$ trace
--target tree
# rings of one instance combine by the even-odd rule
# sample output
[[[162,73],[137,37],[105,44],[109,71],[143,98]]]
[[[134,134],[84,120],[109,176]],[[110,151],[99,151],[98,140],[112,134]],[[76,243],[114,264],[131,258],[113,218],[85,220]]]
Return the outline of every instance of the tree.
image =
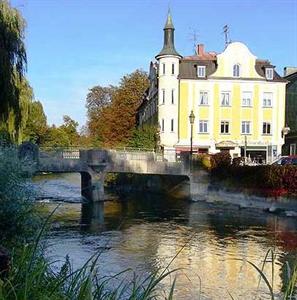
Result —
[[[1,68],[0,83],[0,126],[2,131],[6,131],[13,141],[18,141],[21,127],[22,127],[22,106],[20,98],[21,96],[21,88],[27,61],[24,40],[24,36],[25,22],[18,10],[11,7],[8,1],[2,0],[0,3],[0,64]]]
[[[48,147],[68,147],[71,145],[69,137],[65,131],[59,127],[57,127],[54,125],[50,127],[49,127],[47,131],[45,142],[44,141],[43,146]]]
[[[155,150],[157,146],[158,136],[158,130],[157,126],[148,124],[140,128],[135,128],[132,135],[131,139],[129,143],[129,146],[135,148],[149,149],[153,149]]]
[[[68,136],[69,142],[71,146],[79,144],[78,143],[79,139],[79,135],[77,131],[78,123],[70,117],[66,115],[64,115],[63,118],[64,123],[59,128],[64,131],[67,136]]]
[[[97,112],[104,108],[105,107],[111,104],[114,93],[117,89],[117,87],[111,85],[107,87],[103,87],[99,85],[90,89],[86,99],[86,105],[88,113],[89,114],[91,114],[96,111]]]
[[[24,138],[22,139],[27,140],[38,144],[42,144],[45,141],[46,135],[48,128],[47,123],[47,119],[43,109],[42,103],[39,101],[35,101],[30,104],[29,109],[29,113],[30,117],[29,117],[25,127],[24,130],[24,134],[23,132]]]
[[[93,143],[93,144],[108,147],[124,146],[128,145],[133,133],[133,131],[136,126],[136,111],[140,104],[144,92],[147,88],[149,83],[148,78],[146,73],[140,70],[133,71],[133,73],[126,75],[122,78],[118,87],[111,86],[107,87],[96,87],[96,90],[91,89],[93,98],[96,98],[96,101],[90,101],[89,93],[87,97],[88,119],[88,127]]]

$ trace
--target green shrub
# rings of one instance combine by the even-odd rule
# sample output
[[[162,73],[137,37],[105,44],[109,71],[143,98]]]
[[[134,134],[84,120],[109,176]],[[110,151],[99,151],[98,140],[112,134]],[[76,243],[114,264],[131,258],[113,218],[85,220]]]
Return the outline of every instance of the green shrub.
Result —
[[[8,243],[26,239],[34,232],[36,227],[38,224],[38,219],[35,211],[34,202],[34,196],[28,185],[27,178],[26,176],[32,172],[33,166],[31,162],[24,160],[20,160],[18,156],[18,152],[16,148],[12,146],[1,146],[0,151],[0,228],[1,244],[5,246]]]

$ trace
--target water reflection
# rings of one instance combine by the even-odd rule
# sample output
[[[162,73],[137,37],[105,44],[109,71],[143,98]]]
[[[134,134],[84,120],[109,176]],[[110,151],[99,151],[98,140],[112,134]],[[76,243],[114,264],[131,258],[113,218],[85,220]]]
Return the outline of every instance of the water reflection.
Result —
[[[254,299],[258,282],[258,274],[246,261],[260,265],[268,249],[274,247],[279,256],[275,267],[274,286],[277,292],[281,291],[286,281],[285,261],[293,262],[296,258],[297,246],[297,218],[285,218],[263,213],[259,213],[254,210],[242,210],[230,205],[218,205],[203,203],[188,203],[187,201],[151,195],[136,195],[125,199],[119,198],[100,204],[83,204],[65,203],[59,208],[64,224],[61,228],[55,230],[49,240],[49,256],[63,258],[68,253],[71,257],[75,266],[81,265],[89,256],[97,251],[101,251],[100,268],[101,275],[113,274],[128,268],[132,268],[141,274],[157,270],[160,267],[166,267],[177,253],[182,250],[170,265],[171,269],[179,268],[176,294],[176,299],[198,299],[201,292],[201,299],[230,299],[229,292],[236,299]],[[267,288],[262,283],[258,295],[259,299],[270,299]],[[271,266],[266,265],[265,272],[269,279],[272,275]],[[173,279],[168,277],[164,284],[169,286]],[[200,288],[200,278],[202,284]]]

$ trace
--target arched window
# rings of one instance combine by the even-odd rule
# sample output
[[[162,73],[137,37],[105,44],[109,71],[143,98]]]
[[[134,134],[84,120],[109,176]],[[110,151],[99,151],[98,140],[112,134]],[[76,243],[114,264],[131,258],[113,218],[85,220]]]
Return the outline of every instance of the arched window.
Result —
[[[233,77],[240,77],[240,65],[239,64],[235,64],[233,67]]]

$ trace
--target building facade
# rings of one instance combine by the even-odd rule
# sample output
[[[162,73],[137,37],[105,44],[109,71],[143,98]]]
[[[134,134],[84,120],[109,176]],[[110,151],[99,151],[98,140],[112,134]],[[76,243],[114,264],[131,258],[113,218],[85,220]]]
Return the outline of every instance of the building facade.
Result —
[[[285,137],[285,143],[283,151],[285,155],[297,155],[297,68],[289,67],[285,68],[284,77],[288,82],[286,89],[286,124],[290,129],[289,133]]]
[[[176,51],[174,43],[174,27],[169,13],[164,29],[164,43],[163,48],[150,68],[150,75],[151,84],[146,93],[137,115],[140,126],[148,122],[159,124],[160,134],[160,143],[165,155],[176,154],[190,151],[191,127],[189,116],[193,110],[195,117],[192,134],[192,147],[194,153],[200,152],[215,153],[227,149],[233,157],[241,156],[245,153],[252,158],[259,158],[263,161],[271,161],[281,154],[284,138],[282,133],[285,123],[285,98],[286,80],[279,76],[268,60],[262,60],[253,55],[247,47],[241,42],[229,43],[222,53],[206,52],[203,45],[198,45],[196,54],[192,56],[182,56]]]

